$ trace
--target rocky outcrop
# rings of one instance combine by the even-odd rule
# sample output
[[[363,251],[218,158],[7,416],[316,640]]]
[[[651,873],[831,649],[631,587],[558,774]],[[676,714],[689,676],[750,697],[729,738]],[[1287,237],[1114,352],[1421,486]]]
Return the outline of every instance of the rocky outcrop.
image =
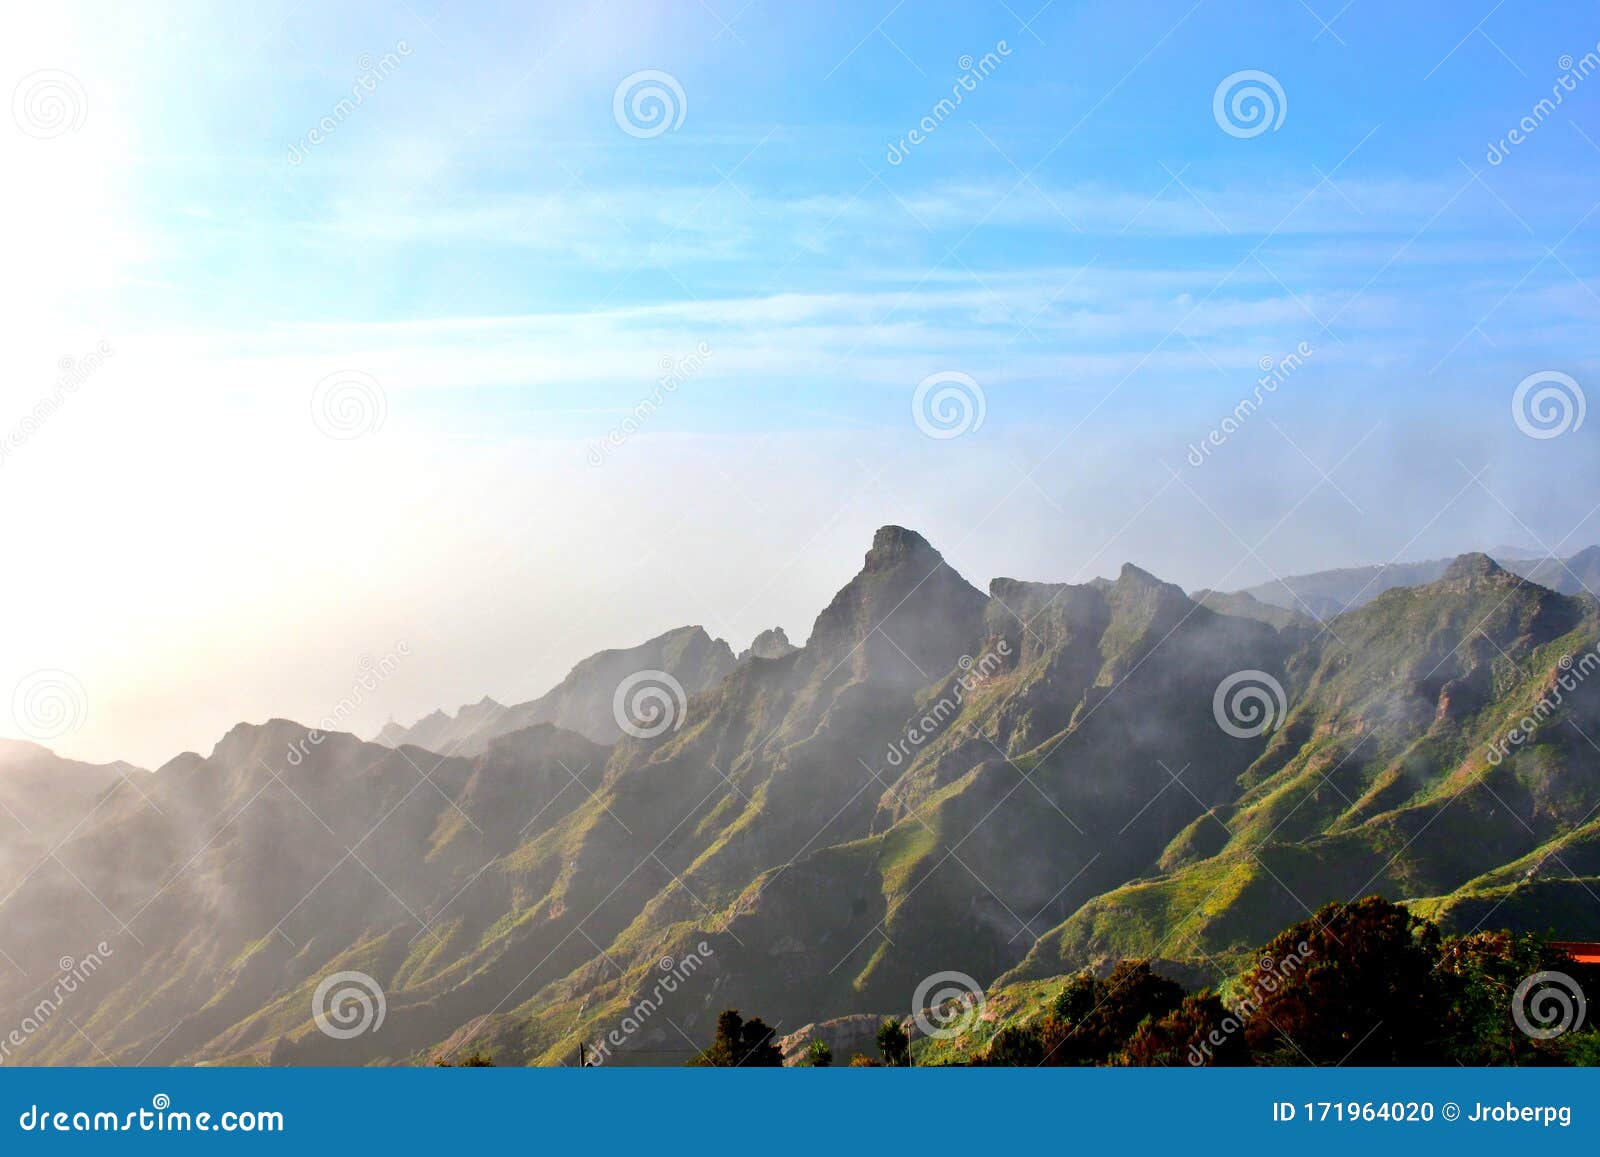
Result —
[[[820,1040],[830,1048],[834,1067],[848,1065],[851,1057],[858,1054],[879,1059],[876,1035],[885,1015],[857,1014],[809,1024],[793,1033],[780,1038],[777,1042],[787,1067],[806,1063],[811,1040]]]
[[[756,636],[749,648],[739,654],[738,659],[741,663],[751,658],[768,659],[780,659],[800,649],[791,643],[782,627],[775,627],[762,632]]]

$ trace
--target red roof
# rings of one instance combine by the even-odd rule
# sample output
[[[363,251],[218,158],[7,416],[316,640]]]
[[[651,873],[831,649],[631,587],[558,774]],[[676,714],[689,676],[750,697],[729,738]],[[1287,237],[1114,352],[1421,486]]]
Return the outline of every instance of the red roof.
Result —
[[[1554,941],[1552,947],[1567,954],[1577,963],[1588,964],[1600,964],[1600,942],[1592,942],[1574,941],[1570,942]]]

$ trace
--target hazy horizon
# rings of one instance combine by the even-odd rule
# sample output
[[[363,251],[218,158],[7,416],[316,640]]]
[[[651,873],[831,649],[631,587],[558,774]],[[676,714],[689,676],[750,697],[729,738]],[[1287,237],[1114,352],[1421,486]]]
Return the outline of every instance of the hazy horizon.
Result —
[[[659,629],[642,625],[636,637],[612,639],[588,650],[568,639],[560,654],[571,653],[571,660],[551,658],[526,673],[509,677],[512,690],[498,693],[492,689],[455,698],[428,699],[430,673],[410,639],[398,638],[384,650],[366,649],[356,655],[345,674],[346,686],[320,707],[304,713],[273,710],[247,711],[227,722],[218,722],[213,733],[199,741],[165,749],[156,758],[136,759],[120,752],[118,735],[107,735],[107,751],[86,753],[73,747],[89,720],[94,704],[86,702],[80,725],[58,741],[42,741],[14,727],[2,737],[37,743],[66,757],[94,762],[124,761],[152,770],[187,750],[204,754],[231,728],[240,723],[260,723],[272,718],[286,718],[313,727],[326,720],[333,728],[371,738],[384,723],[394,721],[408,727],[438,709],[450,714],[486,698],[508,705],[536,698],[554,687],[577,662],[598,651],[630,648],[675,628],[701,626],[714,638],[726,641],[736,654],[746,648],[755,634],[772,627],[782,627],[795,645],[805,645],[813,621],[834,591],[853,575],[873,531],[866,530],[852,562],[841,570],[836,587],[820,594],[813,612],[791,622],[773,622],[742,635],[720,632],[711,621],[692,619],[663,624]],[[1064,579],[1028,574],[977,575],[955,568],[981,590],[994,578],[1020,578],[1028,581],[1084,583],[1096,578],[1114,578],[1126,562],[1142,568],[1169,582],[1171,577],[1129,558],[1114,565],[1079,571]],[[1379,564],[1349,563],[1354,567],[1435,560],[1419,557],[1380,560]],[[1511,543],[1494,547],[1468,546],[1440,557],[1472,552],[1502,550]],[[408,713],[384,706],[400,702],[420,704]],[[421,676],[406,680],[407,667],[422,667]],[[1190,592],[1206,588],[1204,584],[1178,584]],[[405,699],[396,694],[396,683],[409,688]],[[618,606],[618,619],[637,618]],[[755,622],[760,617],[754,610],[740,617]],[[1566,557],[1591,544],[1580,544],[1562,554]],[[1513,546],[1533,558],[1540,552]],[[1238,583],[1224,589],[1240,589],[1253,583]],[[1279,574],[1286,579],[1299,572]],[[461,683],[470,684],[470,672]],[[353,702],[355,709],[343,714]]]

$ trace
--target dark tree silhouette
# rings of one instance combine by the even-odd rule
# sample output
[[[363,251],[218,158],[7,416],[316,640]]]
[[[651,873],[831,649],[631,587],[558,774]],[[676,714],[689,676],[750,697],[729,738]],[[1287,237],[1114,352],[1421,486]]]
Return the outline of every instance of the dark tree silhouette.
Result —
[[[776,1047],[774,1030],[757,1017],[746,1022],[736,1009],[727,1009],[719,1015],[713,1043],[689,1062],[692,1066],[707,1067],[782,1067],[782,1052]]]
[[[885,1065],[892,1067],[902,1067],[909,1065],[909,1038],[906,1031],[899,1022],[891,1018],[886,1018],[879,1027],[876,1039]]]

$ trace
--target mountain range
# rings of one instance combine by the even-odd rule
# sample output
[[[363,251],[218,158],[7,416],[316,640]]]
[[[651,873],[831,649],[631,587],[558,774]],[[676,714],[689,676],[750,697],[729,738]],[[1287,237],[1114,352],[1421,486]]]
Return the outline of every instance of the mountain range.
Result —
[[[1253,945],[1327,901],[1374,893],[1408,901],[1447,928],[1505,927],[1600,939],[1600,610],[1596,549],[1558,563],[1466,555],[1376,593],[1397,568],[1286,580],[1282,590],[1189,594],[1134,566],[1080,586],[998,578],[979,591],[914,531],[879,529],[857,575],[822,609],[802,647],[772,630],[741,655],[695,626],[583,661],[549,695],[515,707],[486,701],[366,740],[279,720],[235,726],[207,755],[185,753],[155,771],[72,763],[31,744],[0,744],[0,1032],[19,1024],[4,1064],[400,1064],[485,1051],[500,1064],[572,1064],[581,1044],[614,1064],[676,1063],[707,1043],[718,1012],[734,1006],[787,1032],[814,1021],[908,1011],[927,978],[954,971],[985,987],[1026,984],[1137,955],[1205,982],[1229,974]],[[321,994],[354,976],[372,987],[359,1033],[328,1019]],[[96,970],[62,997],[58,977],[93,954]]]
[[[1262,603],[1321,621],[1368,603],[1389,589],[1426,585],[1442,579],[1453,559],[1338,569],[1279,579],[1240,592]],[[1600,589],[1600,546],[1592,546],[1571,557],[1534,556],[1501,547],[1493,554],[1500,567],[1563,594],[1578,594]]]

